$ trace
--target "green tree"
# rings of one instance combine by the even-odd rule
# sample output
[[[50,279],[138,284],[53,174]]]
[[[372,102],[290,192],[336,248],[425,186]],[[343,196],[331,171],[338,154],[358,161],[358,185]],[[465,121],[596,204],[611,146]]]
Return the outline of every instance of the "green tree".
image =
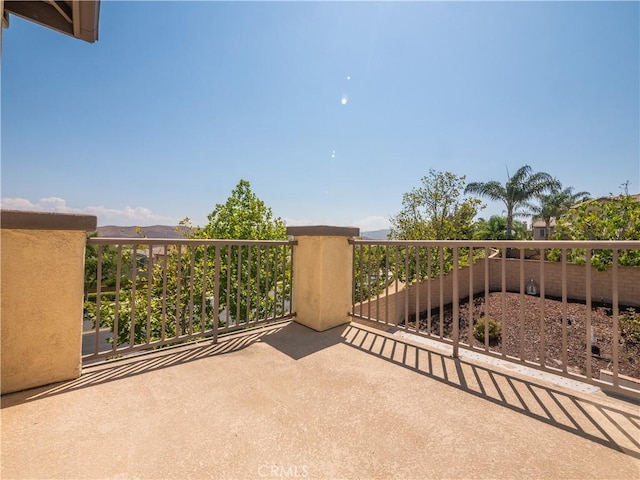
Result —
[[[237,322],[252,315],[263,316],[271,312],[277,313],[281,306],[274,298],[284,298],[290,291],[290,265],[286,263],[286,259],[281,248],[265,246],[249,251],[249,246],[230,245],[220,249],[219,260],[221,268],[220,291],[220,303],[226,305],[229,318]],[[271,209],[254,194],[248,181],[240,180],[225,203],[216,205],[212,213],[208,215],[209,223],[201,228],[191,228],[190,238],[199,239],[272,240],[286,240],[286,226],[282,219],[274,216]],[[215,265],[215,250],[211,249],[208,253],[210,265]],[[188,226],[188,221],[182,224]]]
[[[473,219],[481,207],[481,200],[474,198],[462,198],[465,180],[465,176],[458,176],[449,172],[441,172],[431,169],[426,177],[422,177],[420,186],[403,195],[402,210],[395,216],[390,218],[391,227],[390,238],[397,240],[454,240],[471,239],[474,231]],[[396,269],[395,274],[400,281],[410,283],[449,272],[453,264],[453,252],[451,248],[407,246],[397,246],[390,249],[387,255]],[[468,250],[460,249],[460,267],[467,262]]]
[[[428,175],[422,178],[420,186],[403,195],[402,210],[396,215],[390,218],[391,227],[390,238],[402,240],[428,240],[471,239],[473,232],[473,219],[481,206],[480,200],[473,198],[462,199],[461,195],[464,188],[465,176],[458,176],[449,172],[440,172],[430,169]]]
[[[551,220],[557,221],[560,217],[569,211],[569,209],[580,202],[587,200],[590,194],[587,191],[573,192],[573,187],[569,187],[562,189],[559,184],[557,188],[553,189],[550,193],[542,193],[537,196],[539,204],[529,204],[528,208],[532,216],[533,220],[540,220],[544,221],[548,232],[551,227]]]
[[[476,223],[473,238],[479,240],[506,240],[507,225],[507,221],[505,217],[495,215],[486,220],[480,217]],[[526,223],[514,220],[513,229],[513,238],[519,240],[523,240],[527,238],[528,234]]]
[[[253,193],[249,182],[242,179],[232,191],[230,196],[224,204],[216,204],[215,208],[208,216],[209,223],[201,228],[194,228],[189,238],[228,239],[255,240],[286,240],[286,226],[282,219],[274,216],[271,209]],[[188,225],[188,218],[186,221],[181,224]]]
[[[506,207],[506,218],[507,222],[506,239],[509,240],[513,239],[513,225],[515,216],[527,216],[528,212],[524,211],[528,206],[531,200],[542,193],[551,191],[555,188],[559,188],[559,182],[545,172],[533,172],[529,164],[519,168],[513,176],[508,176],[508,180],[504,185],[494,180],[487,182],[473,182],[466,185],[465,193],[474,193],[503,203]]]
[[[554,238],[564,240],[640,240],[640,202],[631,196],[625,195],[598,201],[591,201],[585,202],[573,208],[558,221]],[[613,252],[609,250],[593,250],[591,264],[600,270],[604,270],[612,264]],[[640,250],[624,250],[619,252],[619,265],[625,265],[640,266]],[[584,264],[586,260],[584,249],[572,249],[568,254],[568,261],[575,263]],[[560,250],[552,250],[549,254],[549,259],[556,260],[560,258]]]
[[[103,252],[115,250],[114,265],[121,259],[120,290],[118,296],[114,292],[102,293],[98,302],[86,302],[89,318],[98,319],[98,308],[101,326],[114,329],[118,345],[159,341],[182,335],[197,335],[213,329],[217,317],[219,326],[239,326],[247,321],[277,315],[283,311],[283,300],[290,290],[290,267],[286,250],[290,246],[272,245],[241,245],[232,242],[201,245],[181,245],[171,244],[152,248],[141,238],[138,244],[118,247],[100,246]],[[218,204],[209,217],[209,223],[201,228],[192,228],[188,219],[181,222],[184,231],[192,239],[253,240],[283,240],[287,237],[284,222],[278,218],[274,218],[269,208],[252,193],[248,182],[241,180],[225,204]],[[117,279],[118,275],[109,273],[107,277]],[[98,258],[92,252],[90,258]]]

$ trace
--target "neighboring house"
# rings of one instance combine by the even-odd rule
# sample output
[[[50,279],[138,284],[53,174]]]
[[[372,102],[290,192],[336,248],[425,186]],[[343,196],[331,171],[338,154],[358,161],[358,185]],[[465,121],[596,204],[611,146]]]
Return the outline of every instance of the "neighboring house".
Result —
[[[532,236],[533,240],[548,240],[555,232],[556,223],[553,219],[548,227],[544,220],[537,220],[532,222]],[[577,208],[583,205],[588,205],[594,203],[599,204],[609,202],[613,200],[618,200],[623,196],[604,196],[594,199],[590,199],[572,206],[571,208]],[[640,202],[640,193],[628,195],[632,198]]]
[[[600,203],[604,203],[609,202],[613,200],[619,200],[625,196],[619,195],[617,196],[605,196],[594,199],[590,199],[575,205],[571,208],[576,208],[586,204],[594,203],[595,202]],[[633,194],[627,195],[632,198],[636,201],[640,202],[640,193]]]
[[[537,220],[532,223],[532,234],[533,240],[548,240],[553,234],[555,230],[555,222],[553,219],[548,227],[544,220]]]

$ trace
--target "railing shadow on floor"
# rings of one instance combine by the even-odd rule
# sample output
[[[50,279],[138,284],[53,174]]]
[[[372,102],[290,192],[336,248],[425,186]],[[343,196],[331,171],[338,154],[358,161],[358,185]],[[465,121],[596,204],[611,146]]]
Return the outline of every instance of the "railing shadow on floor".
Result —
[[[257,328],[247,331],[243,331],[219,337],[217,343],[213,343],[210,338],[197,342],[173,346],[153,351],[146,351],[134,356],[125,357],[83,367],[83,374],[76,379],[4,395],[1,400],[1,409],[55,395],[82,389],[186,363],[209,357],[216,356],[239,351],[256,342],[263,341],[271,335],[275,335],[293,323],[288,319],[286,323],[282,322]]]
[[[563,430],[640,459],[640,409],[630,402],[628,411],[612,406],[609,398],[593,398],[565,392],[538,381],[504,373],[495,368],[475,364],[401,339],[390,338],[389,334],[375,331],[353,323],[344,330],[343,336],[345,344],[465,392]]]

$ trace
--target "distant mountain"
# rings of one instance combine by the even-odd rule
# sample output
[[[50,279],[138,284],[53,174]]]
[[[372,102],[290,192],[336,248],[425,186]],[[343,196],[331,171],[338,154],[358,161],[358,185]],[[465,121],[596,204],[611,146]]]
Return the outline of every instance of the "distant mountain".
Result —
[[[389,233],[390,233],[390,229],[382,229],[380,230],[361,232],[361,236],[363,239],[372,240],[386,240]]]
[[[181,226],[171,226],[159,225],[140,227],[132,226],[116,226],[111,225],[107,226],[97,227],[98,237],[125,238],[157,238],[180,239],[185,237],[185,233],[188,233],[188,229]]]
[[[110,225],[108,226],[101,226],[96,229],[99,237],[120,238],[157,238],[178,239],[185,238],[185,233],[189,233],[185,227],[179,226],[173,226],[159,225],[140,227],[138,232],[138,227],[134,226],[118,226]],[[390,230],[388,229],[369,231],[361,232],[361,238],[371,240],[386,240]]]

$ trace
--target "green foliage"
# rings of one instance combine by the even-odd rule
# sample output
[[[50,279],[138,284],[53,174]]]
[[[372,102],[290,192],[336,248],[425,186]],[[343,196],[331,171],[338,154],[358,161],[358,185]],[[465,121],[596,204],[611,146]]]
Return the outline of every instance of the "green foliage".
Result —
[[[572,209],[558,221],[553,239],[565,240],[640,240],[640,202],[629,196],[622,196],[605,200],[586,202]],[[602,271],[607,269],[613,263],[613,252],[609,250],[592,250],[591,265]],[[640,250],[621,250],[619,254],[618,265],[640,266]],[[573,249],[568,252],[567,261],[584,265],[586,261],[586,249]],[[548,254],[548,259],[554,261],[560,260],[561,250],[553,249]]]
[[[248,316],[253,309],[257,309],[257,315],[262,316],[276,309],[274,302],[269,300],[269,296],[259,295],[267,289],[279,289],[278,296],[288,295],[290,290],[290,265],[282,265],[282,259],[279,255],[279,249],[265,247],[254,253],[249,264],[241,265],[243,257],[249,263],[249,248],[236,246],[223,249],[219,252],[221,269],[220,296],[228,307],[231,317]],[[189,238],[202,239],[276,240],[286,240],[286,225],[280,217],[274,217],[270,208],[252,192],[249,181],[241,180],[224,204],[217,204],[212,212],[208,217],[209,223],[202,228],[193,228]],[[212,248],[208,253],[210,264],[215,264],[215,252]],[[249,280],[244,282],[239,276],[242,271]],[[256,301],[251,305],[252,299],[263,299]],[[279,277],[273,276],[280,271]]]
[[[507,182],[503,185],[494,180],[487,182],[472,182],[467,185],[464,193],[474,193],[505,204],[507,211],[507,223],[506,240],[513,240],[513,224],[515,216],[528,216],[527,208],[530,200],[543,193],[559,188],[559,182],[545,172],[533,172],[530,166],[526,165],[519,168],[513,176],[509,176]]]
[[[249,181],[240,180],[225,203],[216,205],[214,209],[208,216],[209,223],[202,228],[194,228],[189,237],[203,239],[231,239],[254,240],[286,240],[286,227],[284,221],[278,217],[274,217],[271,209],[252,192]],[[190,226],[188,219],[180,223],[184,226]]]
[[[540,220],[544,221],[547,229],[550,229],[552,220],[557,220],[563,215],[567,213],[571,207],[580,202],[588,199],[589,192],[584,191],[573,193],[573,187],[568,187],[562,190],[559,182],[557,188],[552,189],[551,193],[543,193],[536,195],[540,204],[530,204],[529,209],[532,214],[533,220]]]
[[[640,342],[640,312],[636,312],[635,308],[628,308],[627,310],[619,315],[619,326],[621,335],[626,342],[631,343],[636,343]]]
[[[391,227],[390,238],[405,240],[426,240],[471,239],[473,232],[473,220],[481,205],[480,200],[472,198],[461,200],[465,177],[448,172],[439,172],[431,169],[428,175],[421,179],[421,186],[403,195],[402,210],[395,216],[390,219]]]
[[[117,265],[118,255],[122,256],[121,278],[121,282],[128,283],[128,277],[122,273],[131,268],[131,259],[125,253],[124,257],[117,247],[110,245],[100,246],[87,244],[85,251],[85,294],[96,291],[98,275],[98,251],[100,248],[101,272],[101,289],[115,287],[117,275]],[[87,239],[92,238],[97,236],[97,232],[92,232],[87,235]]]
[[[397,281],[401,288],[402,284],[409,285],[450,273],[453,269],[453,249],[449,247],[431,247],[425,244],[418,245],[356,245],[354,252],[354,301],[359,302],[373,297],[386,291],[387,287],[393,288]],[[473,249],[471,260],[469,248],[459,248],[458,268],[469,266],[470,261],[476,262],[479,258],[484,258],[484,249]]]
[[[275,245],[240,245],[218,244],[180,246],[171,244],[154,252],[141,240],[139,245],[122,247],[103,246],[103,259],[116,265],[118,256],[122,257],[119,295],[103,293],[100,298],[100,326],[115,329],[118,345],[130,343],[133,328],[133,341],[137,343],[168,339],[176,336],[198,334],[212,329],[217,317],[219,326],[238,326],[245,322],[281,315],[284,308],[283,298],[289,295],[291,286],[290,275],[289,246]],[[286,240],[286,230],[283,220],[273,217],[270,209],[251,192],[249,183],[242,179],[225,204],[218,204],[209,216],[209,222],[204,228],[193,228],[187,218],[182,223],[183,230],[193,239]],[[105,270],[103,265],[103,276],[107,280],[104,284],[116,284],[118,276],[110,266]],[[85,308],[89,318],[97,319],[98,307],[95,302],[87,302]],[[104,252],[115,250],[115,256]],[[90,285],[93,279],[88,276],[87,281]],[[91,258],[97,258],[92,249]]]
[[[389,252],[391,247],[379,245],[359,245],[354,248],[353,266],[354,278],[354,302],[357,303],[377,295],[385,291],[386,287],[392,283],[395,277],[392,273]]]
[[[485,321],[488,320],[488,329],[489,341],[492,342],[498,341],[501,337],[501,324],[497,321],[492,318],[481,317],[476,320],[473,331],[473,336],[480,342],[484,343],[485,339]]]
[[[487,220],[480,218],[476,223],[473,238],[477,240],[506,240],[507,225],[507,221],[506,217],[497,216],[493,215]],[[528,238],[529,234],[526,223],[515,220],[513,223],[513,239],[520,240],[524,240]]]

